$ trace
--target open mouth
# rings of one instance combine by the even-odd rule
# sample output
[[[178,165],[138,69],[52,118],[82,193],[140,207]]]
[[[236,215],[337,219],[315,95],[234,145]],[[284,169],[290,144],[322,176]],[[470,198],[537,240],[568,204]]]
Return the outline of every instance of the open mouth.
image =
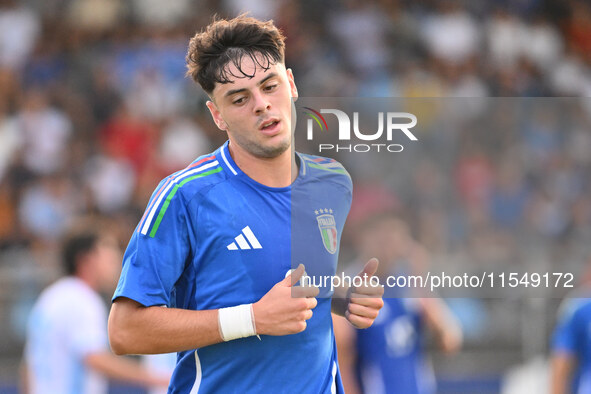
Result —
[[[273,129],[279,122],[278,120],[271,120],[266,122],[261,125],[261,130],[263,130],[265,131]]]
[[[280,120],[274,118],[268,120],[264,122],[260,125],[260,131],[264,134],[268,136],[272,136],[279,132],[280,130]]]

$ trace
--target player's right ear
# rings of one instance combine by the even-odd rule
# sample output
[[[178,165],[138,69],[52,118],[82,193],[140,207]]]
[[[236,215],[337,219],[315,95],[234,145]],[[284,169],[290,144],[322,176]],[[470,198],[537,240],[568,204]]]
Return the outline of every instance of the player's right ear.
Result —
[[[290,67],[286,71],[290,87],[290,92],[294,102],[297,101],[298,95],[299,97],[297,88],[295,84],[293,73]]]
[[[213,101],[207,101],[206,104],[210,112],[215,123],[220,130],[225,131],[227,132],[228,127],[226,122],[223,119],[220,112],[217,108],[217,107]]]

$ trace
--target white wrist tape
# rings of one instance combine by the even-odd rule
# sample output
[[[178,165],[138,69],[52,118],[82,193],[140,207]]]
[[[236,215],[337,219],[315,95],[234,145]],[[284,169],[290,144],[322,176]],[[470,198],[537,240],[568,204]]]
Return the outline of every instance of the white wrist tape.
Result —
[[[256,335],[256,332],[252,310],[252,304],[245,304],[232,307],[222,308],[218,309],[218,320],[221,337],[224,341],[228,341],[240,338]]]

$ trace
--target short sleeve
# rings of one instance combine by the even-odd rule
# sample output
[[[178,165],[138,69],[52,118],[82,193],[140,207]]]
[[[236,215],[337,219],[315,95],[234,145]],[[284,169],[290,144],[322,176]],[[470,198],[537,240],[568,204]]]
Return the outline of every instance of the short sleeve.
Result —
[[[126,297],[134,300],[146,306],[163,305],[170,305],[170,297],[172,289],[183,271],[190,254],[189,217],[185,201],[177,185],[163,181],[152,197],[144,216],[132,236],[124,256],[121,276],[113,298]]]

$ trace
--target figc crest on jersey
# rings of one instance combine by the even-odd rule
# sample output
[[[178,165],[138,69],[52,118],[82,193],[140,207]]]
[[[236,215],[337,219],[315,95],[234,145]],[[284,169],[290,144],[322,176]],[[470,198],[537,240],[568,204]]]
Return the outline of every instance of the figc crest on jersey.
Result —
[[[331,214],[333,213],[332,209],[320,209],[315,211],[316,217],[318,223],[318,227],[322,238],[323,244],[326,249],[330,254],[334,254],[337,249],[337,240],[338,242],[336,223],[334,216]]]

